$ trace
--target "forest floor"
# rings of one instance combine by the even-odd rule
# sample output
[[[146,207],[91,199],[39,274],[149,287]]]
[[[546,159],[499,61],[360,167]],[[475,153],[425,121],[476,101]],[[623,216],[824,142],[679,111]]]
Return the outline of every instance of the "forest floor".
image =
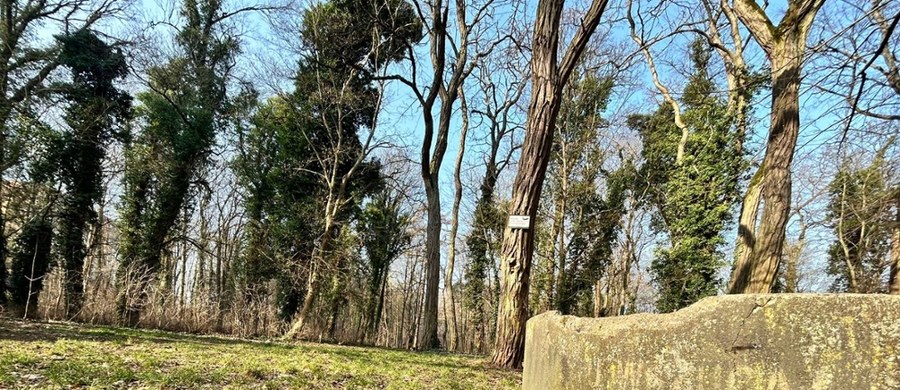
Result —
[[[157,388],[169,389],[202,388],[366,389],[373,388],[406,389],[496,389],[520,387],[521,373],[488,368],[483,357],[430,352],[418,352],[309,343],[266,342],[156,331],[65,323],[29,322],[0,318],[0,389],[37,388],[99,388],[134,389]]]

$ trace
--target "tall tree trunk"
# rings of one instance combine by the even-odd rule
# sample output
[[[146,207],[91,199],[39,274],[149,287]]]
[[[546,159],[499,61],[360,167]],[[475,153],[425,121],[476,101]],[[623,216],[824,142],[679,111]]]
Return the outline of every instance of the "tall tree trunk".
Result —
[[[381,273],[376,270],[375,273],[369,281],[368,286],[368,295],[365,307],[365,332],[363,336],[363,341],[368,342],[371,340],[375,332],[376,312],[378,304],[379,304],[381,291],[383,287]]]
[[[425,179],[425,189],[428,207],[427,216],[425,254],[425,280],[424,303],[421,326],[418,330],[418,335],[415,348],[422,350],[433,349],[439,347],[439,342],[437,334],[438,324],[437,325],[440,267],[440,244],[441,224],[440,197],[437,174]]]
[[[415,348],[420,336],[419,335],[422,330],[421,326],[422,318],[422,313],[424,310],[423,299],[425,295],[426,284],[425,282],[427,273],[423,272],[418,275],[420,279],[417,281],[416,288],[415,297],[413,301],[412,314],[409,318],[412,321],[405,347],[405,348],[410,349]]]
[[[372,327],[372,332],[375,342],[377,342],[378,334],[380,326],[382,315],[384,309],[385,297],[385,292],[387,284],[387,278],[385,273],[382,277],[380,292],[377,299],[377,304],[375,312],[374,319]]]
[[[407,271],[404,280],[403,299],[400,308],[400,317],[397,323],[396,337],[393,345],[397,348],[401,348],[403,347],[402,343],[407,315],[407,309],[412,291],[413,278],[412,276],[413,272],[409,272],[411,267],[414,272],[415,263],[411,263],[412,267],[407,266],[406,271]],[[418,255],[416,259],[418,261]]]
[[[501,252],[500,301],[498,311],[495,345],[492,362],[500,367],[519,368],[524,357],[524,326],[528,317],[527,301],[534,241],[533,227],[537,212],[538,200],[549,158],[556,118],[559,108],[559,92],[553,83],[555,72],[555,49],[552,54],[535,50],[533,64],[534,68],[533,95],[529,110],[526,133],[511,202],[510,215],[524,215],[529,217],[533,225],[528,229],[505,229]],[[547,24],[558,24],[560,10],[556,8],[555,15],[545,15],[537,21],[535,36],[536,43],[542,39],[555,40],[547,35],[556,35]],[[548,54],[552,57],[548,61],[537,59]],[[547,8],[547,0],[540,3]]]
[[[748,235],[753,230],[748,227],[755,225],[755,221],[744,220],[752,211],[742,212],[739,243],[740,251],[730,284],[729,293],[767,293],[771,290],[782,254],[785,240],[785,230],[789,217],[791,194],[791,167],[800,126],[799,109],[799,90],[802,64],[808,30],[824,0],[789,0],[787,12],[777,27],[772,24],[765,12],[754,0],[735,0],[734,11],[766,53],[771,65],[772,93],[771,121],[765,156],[758,173],[763,209],[756,236]],[[752,204],[745,199],[745,209]]]
[[[889,294],[900,295],[900,201],[898,201],[895,222],[892,230],[891,247],[891,261],[889,288]]]
[[[326,210],[326,214],[325,224],[321,241],[315,246],[312,257],[313,261],[307,281],[307,289],[300,310],[288,332],[282,337],[285,339],[292,339],[300,336],[303,329],[307,323],[320,288],[321,270],[325,265],[328,260],[328,247],[330,244],[333,227],[333,220],[330,213]],[[326,209],[331,210],[331,204]]]
[[[84,232],[87,225],[87,218],[92,211],[89,203],[83,201],[80,196],[74,195],[74,199],[69,199],[62,214],[64,228],[60,229],[68,237],[60,237],[63,244],[61,250],[63,258],[63,268],[65,292],[65,318],[70,319],[75,318],[81,310],[84,299],[84,260],[86,253],[84,241]]]
[[[761,193],[764,203],[758,233],[749,248],[749,270],[736,273],[732,293],[769,293],[773,284],[785,241],[785,228],[789,218],[791,195],[791,166],[800,126],[799,113],[799,93],[801,57],[805,46],[805,41],[795,37],[776,46],[775,53],[772,58],[772,123],[765,156],[763,163],[764,169]]]
[[[742,274],[750,271],[750,257],[755,240],[761,194],[761,187],[765,166],[761,165],[750,181],[748,185],[747,191],[743,199],[742,204],[738,227],[738,235],[735,247],[735,259],[733,275]],[[734,293],[736,278],[732,277],[729,283],[728,291]]]
[[[468,110],[464,92],[460,90],[459,96],[461,104],[460,106],[462,121],[460,136],[460,144],[455,163],[454,176],[454,197],[451,215],[451,225],[448,240],[448,256],[446,273],[444,283],[446,321],[448,350],[455,351],[458,347],[458,334],[455,299],[453,288],[453,277],[455,269],[456,247],[459,212],[463,189],[461,179],[461,171],[466,145],[466,139],[469,125]]]
[[[525,136],[511,198],[510,215],[522,215],[530,217],[531,225],[528,229],[505,229],[501,250],[501,264],[495,345],[492,358],[493,365],[510,368],[520,368],[524,357],[525,323],[528,317],[527,306],[537,209],[551,151],[553,135],[560,106],[562,90],[599,22],[606,5],[607,0],[594,0],[559,65],[557,61],[560,32],[560,19],[565,0],[540,0],[536,14],[533,44],[532,69],[532,92],[525,129]]]
[[[297,315],[295,320],[288,332],[283,337],[286,339],[290,339],[298,337],[306,324],[317,296],[320,282],[319,281],[319,267],[313,265],[307,280],[307,288],[300,310]]]

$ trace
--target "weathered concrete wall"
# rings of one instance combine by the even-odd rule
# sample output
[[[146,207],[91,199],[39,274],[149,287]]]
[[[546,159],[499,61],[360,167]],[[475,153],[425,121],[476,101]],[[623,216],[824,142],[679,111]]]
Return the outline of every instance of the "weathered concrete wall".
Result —
[[[525,389],[543,390],[558,389],[900,389],[900,296],[840,294],[782,294],[778,295],[732,295],[707,298],[683,310],[669,314],[640,314],[614,318],[593,319],[562,316],[555,312],[545,313],[529,320],[527,326],[523,384]]]

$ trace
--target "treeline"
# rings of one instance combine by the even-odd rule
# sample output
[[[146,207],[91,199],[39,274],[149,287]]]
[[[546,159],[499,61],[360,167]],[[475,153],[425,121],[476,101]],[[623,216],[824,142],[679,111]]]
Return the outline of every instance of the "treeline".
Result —
[[[648,11],[648,3],[593,1],[585,12],[563,12],[563,0],[541,2],[535,14],[519,2],[474,1],[332,0],[306,4],[229,4],[216,0],[182,0],[168,19],[116,18],[122,12],[153,13],[110,0],[2,2],[0,42],[0,174],[0,305],[10,315],[251,336],[280,337],[492,354],[496,365],[520,366],[525,319],[546,309],[584,316],[613,316],[645,311],[671,312],[718,293],[797,292],[826,289],[837,292],[900,293],[900,117],[900,73],[896,64],[898,4],[876,1],[864,10],[838,1],[790,0],[777,27],[754,1],[687,1]],[[801,95],[836,104],[828,111],[801,103]],[[265,67],[274,58],[290,57],[288,70]],[[267,25],[264,44],[244,31]],[[529,217],[526,227],[508,228],[509,216]],[[690,5],[704,12],[684,15],[678,6]],[[441,169],[448,152],[455,155],[452,167]],[[809,34],[827,38],[809,48]],[[651,13],[663,23],[644,22]]]

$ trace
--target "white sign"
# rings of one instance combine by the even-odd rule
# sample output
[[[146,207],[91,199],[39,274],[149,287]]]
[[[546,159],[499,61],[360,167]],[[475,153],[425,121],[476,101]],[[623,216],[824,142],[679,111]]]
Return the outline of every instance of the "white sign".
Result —
[[[508,225],[511,229],[530,229],[530,216],[511,215],[509,216]]]

